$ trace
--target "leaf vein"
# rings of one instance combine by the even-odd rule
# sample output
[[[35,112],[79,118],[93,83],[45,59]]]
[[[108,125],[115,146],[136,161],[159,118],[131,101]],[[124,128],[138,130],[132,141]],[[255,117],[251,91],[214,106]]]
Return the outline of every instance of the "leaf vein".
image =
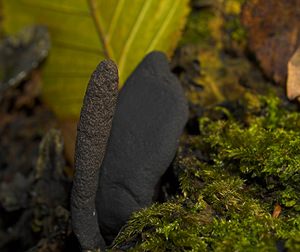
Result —
[[[160,39],[160,38],[164,33],[169,24],[172,19],[172,18],[176,12],[178,5],[179,7],[180,0],[177,0],[172,6],[170,11],[168,13],[165,19],[163,19],[163,22],[159,29],[157,33],[154,34],[153,38],[150,43],[146,52],[148,53],[149,52],[154,50],[156,46],[156,45]]]
[[[107,36],[107,41],[109,42],[112,36],[115,31],[116,25],[118,21],[122,10],[124,5],[124,0],[118,0],[117,5],[113,14],[113,16],[110,23]]]
[[[90,9],[91,15],[96,28],[97,33],[100,39],[103,46],[103,48],[104,56],[107,58],[111,58],[113,57],[113,53],[112,49],[107,41],[107,39],[103,30],[100,18],[97,14],[96,12],[97,8],[97,5],[95,0],[86,0],[88,1],[88,5]]]
[[[148,0],[145,4],[143,4],[142,8],[135,22],[129,35],[121,52],[119,62],[119,72],[122,73],[124,68],[126,56],[127,54],[128,56],[128,52],[140,27],[142,22],[145,17],[145,15],[152,2],[152,0]]]

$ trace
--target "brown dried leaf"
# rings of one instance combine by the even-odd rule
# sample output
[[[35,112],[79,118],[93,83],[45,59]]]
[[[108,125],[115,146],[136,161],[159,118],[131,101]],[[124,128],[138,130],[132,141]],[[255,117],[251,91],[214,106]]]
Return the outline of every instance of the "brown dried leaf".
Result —
[[[282,85],[286,84],[287,70],[287,64],[290,58],[300,43],[300,0],[287,0],[283,1],[273,0],[248,0],[244,6],[242,13],[242,22],[248,31],[249,45],[250,51],[254,53],[262,69],[267,77]]]
[[[277,203],[276,203],[274,207],[273,213],[272,216],[274,218],[278,218],[281,213],[282,209],[280,205]]]
[[[291,58],[288,63],[288,69],[287,88],[287,95],[290,100],[293,100],[297,98],[299,99],[300,97],[300,46],[296,51]]]

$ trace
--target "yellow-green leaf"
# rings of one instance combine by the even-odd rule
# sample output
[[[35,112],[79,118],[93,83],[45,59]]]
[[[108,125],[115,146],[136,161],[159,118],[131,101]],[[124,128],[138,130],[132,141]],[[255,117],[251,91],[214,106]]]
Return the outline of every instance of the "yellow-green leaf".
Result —
[[[183,27],[188,10],[188,0],[3,0],[4,28],[6,32],[13,33],[28,25],[37,24],[44,24],[49,28],[52,40],[52,48],[43,72],[44,81],[43,90],[43,96],[45,100],[53,109],[57,115],[63,118],[78,118],[83,97],[90,74],[99,62],[106,57],[111,58],[119,65],[120,85],[122,85],[126,79],[146,53],[155,50],[161,50],[170,55],[174,49],[179,38],[180,32]]]

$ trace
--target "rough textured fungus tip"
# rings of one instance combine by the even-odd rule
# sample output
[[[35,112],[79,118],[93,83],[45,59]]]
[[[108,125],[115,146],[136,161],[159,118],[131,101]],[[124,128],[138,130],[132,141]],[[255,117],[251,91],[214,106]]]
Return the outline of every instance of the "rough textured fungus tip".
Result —
[[[81,111],[80,120],[78,124],[75,155],[75,174],[71,200],[72,222],[74,232],[78,238],[83,250],[97,249],[106,246],[100,233],[97,221],[97,213],[95,207],[95,198],[98,182],[98,176],[102,161],[104,157],[108,138],[109,137],[114,113],[116,105],[118,90],[118,71],[116,65],[110,60],[105,60],[99,64],[92,75],[87,88],[83,104]]]

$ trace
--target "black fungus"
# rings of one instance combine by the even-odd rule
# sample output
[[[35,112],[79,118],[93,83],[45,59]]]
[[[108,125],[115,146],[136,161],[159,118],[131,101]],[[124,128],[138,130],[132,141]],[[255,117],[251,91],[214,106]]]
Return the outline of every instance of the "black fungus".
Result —
[[[75,155],[75,175],[73,185],[71,200],[72,223],[73,229],[80,243],[83,250],[87,250],[103,248],[105,244],[100,232],[97,220],[98,219],[95,204],[95,199],[98,183],[99,170],[104,157],[107,143],[110,134],[112,122],[116,104],[118,91],[118,71],[116,66],[111,60],[105,60],[99,64],[92,75],[86,91],[77,131],[77,135]]]
[[[188,105],[179,80],[171,73],[168,61],[165,55],[159,52],[153,52],[145,57],[126,82],[119,95],[111,132],[104,160],[101,166],[96,203],[97,211],[101,232],[106,241],[109,245],[133,212],[150,205],[153,201],[157,200],[157,188],[160,180],[174,158],[178,145],[179,138],[188,119]]]

